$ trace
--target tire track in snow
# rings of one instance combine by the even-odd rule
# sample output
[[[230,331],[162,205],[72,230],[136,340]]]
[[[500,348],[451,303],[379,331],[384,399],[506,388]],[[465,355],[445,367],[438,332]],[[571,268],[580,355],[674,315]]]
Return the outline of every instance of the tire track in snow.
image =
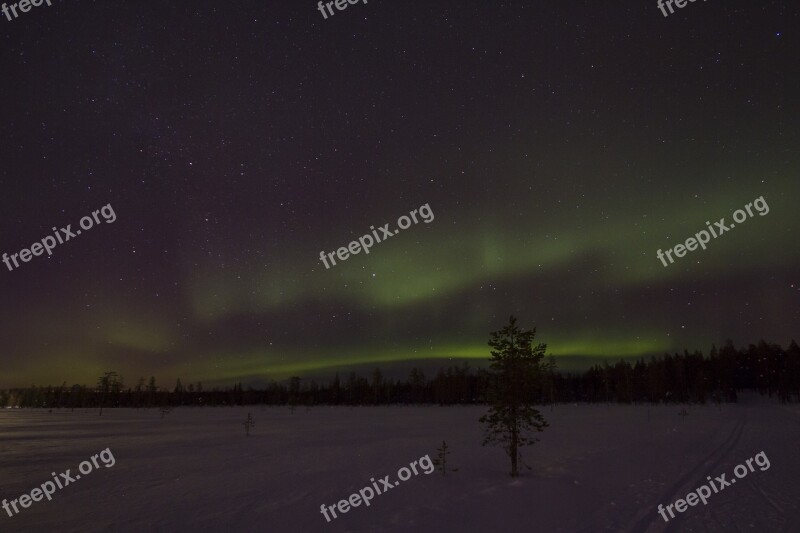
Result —
[[[786,499],[783,495],[768,487],[763,487],[754,479],[748,477],[746,486],[757,496],[762,498],[768,505],[777,511],[777,516],[784,518],[778,533],[797,533],[800,529],[800,508],[794,501]],[[791,424],[800,426],[800,420],[797,412],[782,405],[780,409],[775,409],[774,413]]]
[[[740,420],[722,444],[691,468],[675,483],[661,495],[654,505],[665,502],[671,503],[681,494],[685,496],[686,492],[680,492],[689,482],[696,478],[698,470],[711,470],[720,464],[740,440],[745,424],[745,420]],[[642,517],[630,530],[635,533],[645,533],[653,524],[656,519],[661,520],[654,507],[652,511],[646,512]],[[675,518],[671,519],[664,531],[670,532],[676,529],[675,522],[680,522],[681,514],[677,514]]]
[[[702,468],[704,472],[710,472],[712,477],[719,472],[718,468],[729,456],[739,442],[744,431],[745,424],[745,420],[741,420],[738,425],[733,431],[730,439],[711,454],[706,459],[701,465],[698,465],[695,470]],[[697,475],[697,472],[691,472],[684,476],[683,484],[684,490],[681,492],[681,486],[676,486],[669,502],[675,501],[678,497],[685,496],[689,491],[685,490],[687,479]],[[683,522],[684,513],[679,513],[675,518],[670,520],[664,531],[670,533],[679,529],[679,524]],[[705,464],[714,455],[718,455],[717,459],[710,464]],[[704,479],[701,484],[708,482]]]
[[[794,513],[786,519],[779,533],[795,533],[800,531],[800,508],[793,502],[789,501],[783,503],[794,508]],[[790,409],[784,406],[784,408],[778,411],[782,417],[790,421],[794,424],[800,425],[800,419],[798,419],[798,413],[794,409]],[[765,498],[769,498],[761,487],[758,487],[761,492],[764,493]],[[771,494],[774,491],[770,490]]]

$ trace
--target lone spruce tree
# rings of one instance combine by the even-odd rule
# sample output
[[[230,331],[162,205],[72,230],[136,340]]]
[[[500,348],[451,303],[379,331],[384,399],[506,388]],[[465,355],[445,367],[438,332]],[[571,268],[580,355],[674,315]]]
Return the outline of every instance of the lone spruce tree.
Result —
[[[536,330],[525,331],[516,326],[516,318],[511,315],[509,325],[498,331],[492,333],[488,343],[491,348],[489,394],[490,410],[479,421],[486,425],[483,445],[494,444],[503,446],[511,461],[511,477],[518,477],[519,448],[534,443],[540,439],[530,437],[529,432],[533,430],[540,432],[549,425],[537,409],[532,404],[534,393],[540,388],[543,370],[543,361],[546,345],[541,343],[534,347],[532,345]]]
[[[100,409],[99,416],[102,416],[103,408],[108,396],[113,394],[118,400],[123,383],[122,378],[114,371],[104,372],[104,375],[98,378],[98,386],[97,390],[101,393],[100,404]]]

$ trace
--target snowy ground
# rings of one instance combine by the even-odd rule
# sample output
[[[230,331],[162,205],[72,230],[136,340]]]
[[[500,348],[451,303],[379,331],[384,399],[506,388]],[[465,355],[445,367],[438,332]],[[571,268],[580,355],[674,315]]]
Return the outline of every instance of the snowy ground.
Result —
[[[653,407],[639,406],[559,406],[543,409],[552,426],[541,434],[542,441],[525,452],[525,459],[533,468],[516,481],[507,476],[509,462],[500,448],[481,447],[481,429],[477,420],[484,408],[452,407],[299,408],[293,415],[285,408],[187,408],[175,410],[162,420],[157,410],[106,410],[101,418],[93,411],[0,410],[0,498],[15,499],[51,479],[50,472],[76,471],[79,463],[110,447],[117,464],[97,470],[11,518],[0,509],[0,531],[123,531],[127,532],[238,531],[305,532],[323,531],[478,532],[719,531],[800,532],[800,407],[783,407],[747,398],[739,405],[691,407],[687,417],[676,416],[681,407]],[[451,448],[450,463],[460,471],[445,476],[420,474],[327,524],[320,512],[320,504],[332,505],[387,474],[397,481],[397,470],[428,453],[432,457],[443,438]],[[763,450],[771,462],[770,470],[757,470],[709,499],[707,506],[691,507],[666,525],[657,513],[657,504],[668,505],[722,472],[730,479],[734,467]],[[257,423],[249,439],[245,437],[242,422],[249,410]]]

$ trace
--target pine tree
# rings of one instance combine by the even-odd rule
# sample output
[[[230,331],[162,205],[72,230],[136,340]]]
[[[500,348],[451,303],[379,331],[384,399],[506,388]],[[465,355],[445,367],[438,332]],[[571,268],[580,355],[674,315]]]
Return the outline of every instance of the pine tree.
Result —
[[[157,389],[156,382],[154,376],[151,376],[149,380],[147,388],[148,396],[148,407],[154,406],[156,399],[156,395]]]
[[[294,376],[290,378],[289,385],[289,397],[288,402],[290,406],[291,412],[293,415],[295,408],[295,406],[299,403],[301,378]]]
[[[183,399],[184,388],[181,382],[180,378],[177,378],[176,385],[174,391],[174,395],[177,405],[182,405]]]
[[[375,368],[372,375],[373,404],[378,405],[380,402],[380,391],[383,384],[383,379],[381,371],[377,368]]]
[[[335,377],[333,383],[331,387],[330,399],[330,403],[337,406],[340,402],[341,396],[341,386],[338,372],[336,372]]]
[[[254,421],[252,417],[250,412],[248,412],[247,418],[244,422],[244,424],[246,431],[246,436],[249,437],[250,427],[251,429],[254,425]]]
[[[546,373],[544,377],[545,379],[545,387],[550,404],[552,413],[554,408],[555,396],[556,392],[555,387],[557,365],[554,357],[552,354],[549,358],[547,363],[543,364],[543,368]]]
[[[104,375],[98,378],[98,390],[101,394],[99,417],[102,413],[105,401],[108,395],[112,393],[118,395],[122,386],[122,378],[114,371],[104,372]]]
[[[499,444],[503,446],[511,461],[511,477],[518,477],[518,461],[520,457],[519,447],[532,444],[540,439],[527,436],[530,429],[540,432],[549,425],[538,410],[531,404],[531,391],[536,389],[542,374],[543,366],[542,361],[546,348],[545,344],[532,345],[536,330],[523,331],[516,324],[516,318],[511,315],[509,325],[501,330],[492,333],[488,344],[492,347],[490,369],[492,387],[490,391],[490,408],[488,413],[479,419],[486,426],[483,444]]]
[[[441,447],[437,449],[437,458],[433,460],[433,463],[442,474],[444,476],[446,475],[446,471],[448,470],[446,465],[447,461],[447,457],[450,453],[447,446],[446,441],[443,440]],[[452,473],[458,471],[458,469],[449,468]]]
[[[422,370],[414,367],[411,371],[408,381],[411,389],[411,402],[416,404],[424,401],[426,382],[425,376]]]
[[[142,400],[142,393],[145,387],[145,378],[141,376],[135,388],[135,405],[138,410],[141,406]]]

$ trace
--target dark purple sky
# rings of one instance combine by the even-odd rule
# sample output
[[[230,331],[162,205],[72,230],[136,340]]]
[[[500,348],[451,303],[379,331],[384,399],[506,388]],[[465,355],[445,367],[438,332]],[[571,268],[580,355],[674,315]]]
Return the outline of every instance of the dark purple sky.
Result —
[[[784,344],[796,335],[800,308],[798,230],[798,17],[796,5],[785,1],[698,1],[664,19],[654,2],[438,2],[371,0],[325,19],[311,2],[198,2],[54,2],[0,23],[2,113],[0,153],[0,252],[12,255],[36,242],[110,203],[117,220],[100,223],[11,271],[1,263],[0,386],[94,381],[104,370],[118,370],[129,382],[154,374],[163,382],[258,380],[387,363],[488,358],[487,336],[514,314],[557,356],[619,357],[708,347],[729,337],[739,344],[765,339]],[[664,268],[655,252],[671,248],[761,196],[768,209]],[[434,216],[326,270],[319,252],[329,253],[427,203]]]

